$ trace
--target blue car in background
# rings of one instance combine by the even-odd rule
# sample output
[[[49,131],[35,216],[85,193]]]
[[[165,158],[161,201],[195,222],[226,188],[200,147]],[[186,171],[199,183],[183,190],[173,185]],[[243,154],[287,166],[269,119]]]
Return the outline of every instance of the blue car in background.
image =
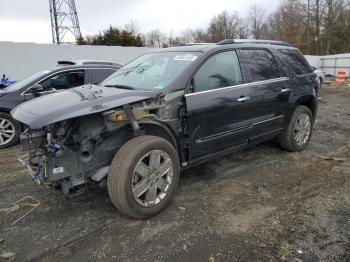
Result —
[[[5,88],[15,83],[15,81],[10,81],[8,77],[7,79],[5,73],[0,80],[0,89]]]

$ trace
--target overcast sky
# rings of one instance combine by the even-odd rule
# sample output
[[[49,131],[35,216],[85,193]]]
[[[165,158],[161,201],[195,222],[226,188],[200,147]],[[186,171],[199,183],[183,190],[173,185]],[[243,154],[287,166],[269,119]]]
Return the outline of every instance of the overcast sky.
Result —
[[[172,30],[175,34],[179,34],[187,28],[195,28],[199,27],[206,28],[211,17],[224,10],[232,11],[237,10],[241,16],[245,16],[251,4],[255,2],[266,10],[267,13],[276,8],[280,0],[215,0],[213,1],[203,0],[94,0],[75,0],[76,4],[81,28],[83,35],[94,34],[101,30],[105,29],[110,24],[121,27],[132,19],[137,21],[141,32],[146,32],[158,28],[162,31],[168,33]],[[49,0],[1,0],[0,28],[0,41],[49,43],[52,41],[49,10]]]

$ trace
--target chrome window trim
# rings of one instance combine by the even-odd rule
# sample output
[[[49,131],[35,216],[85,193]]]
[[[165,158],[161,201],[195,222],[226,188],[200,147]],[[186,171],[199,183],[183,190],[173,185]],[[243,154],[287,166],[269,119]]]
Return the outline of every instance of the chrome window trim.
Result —
[[[257,85],[273,83],[282,81],[289,80],[289,78],[287,77],[279,77],[281,78],[276,78],[265,80],[248,83],[231,86],[213,89],[211,90],[207,90],[193,93],[185,94],[185,97],[188,97],[196,95],[205,94],[213,92],[225,90],[229,89],[242,88],[240,87],[253,86]]]
[[[67,70],[57,71],[59,72],[52,73],[46,77],[42,79],[41,80],[36,82],[30,86],[30,87],[25,90],[19,95],[23,96],[30,95],[34,94],[32,93],[25,94],[25,92],[26,92],[35,85],[39,83],[40,82],[44,81],[49,78],[57,74],[64,73],[64,72],[68,72],[80,70],[87,70],[94,69],[92,70],[99,69],[112,69],[110,68],[87,68],[81,67],[83,68],[66,69]],[[56,91],[52,91],[38,92],[41,94],[50,93],[58,91],[57,89]],[[117,68],[116,71],[118,70]]]

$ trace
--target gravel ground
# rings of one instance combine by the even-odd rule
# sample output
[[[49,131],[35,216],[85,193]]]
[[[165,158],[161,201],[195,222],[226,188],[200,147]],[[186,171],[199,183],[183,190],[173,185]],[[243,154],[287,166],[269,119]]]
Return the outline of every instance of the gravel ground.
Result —
[[[98,186],[72,198],[66,198],[59,192],[35,185],[16,160],[22,154],[20,146],[0,151],[0,255],[9,257],[0,259],[6,261],[211,261],[350,261],[350,87],[340,87],[329,85],[321,89],[319,110],[312,140],[307,150],[299,153],[290,153],[283,151],[273,142],[260,145],[251,149],[231,154],[184,172],[181,177],[179,189],[170,207],[152,219],[140,221],[128,218],[119,214],[109,201],[106,187]],[[13,223],[33,207],[33,211],[16,223]],[[27,198],[20,200],[27,195],[37,200]],[[41,202],[36,208],[36,200]]]

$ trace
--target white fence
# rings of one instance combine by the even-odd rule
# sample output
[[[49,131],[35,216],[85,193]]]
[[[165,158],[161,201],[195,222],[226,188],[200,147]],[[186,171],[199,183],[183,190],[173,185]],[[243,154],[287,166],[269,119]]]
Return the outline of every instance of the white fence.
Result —
[[[4,73],[12,80],[20,80],[30,75],[39,71],[54,67],[59,60],[93,59],[114,61],[118,63],[123,64],[152,49],[143,47],[127,47],[115,46],[111,47],[107,46],[86,46],[64,45],[59,46],[50,44],[20,43],[8,42],[0,42],[0,78]]]
[[[350,53],[346,54],[341,54],[325,56],[305,56],[309,63],[314,66],[319,67],[328,75],[336,76],[337,72],[341,70],[341,71],[345,71],[347,76],[350,77]]]

